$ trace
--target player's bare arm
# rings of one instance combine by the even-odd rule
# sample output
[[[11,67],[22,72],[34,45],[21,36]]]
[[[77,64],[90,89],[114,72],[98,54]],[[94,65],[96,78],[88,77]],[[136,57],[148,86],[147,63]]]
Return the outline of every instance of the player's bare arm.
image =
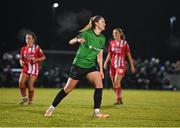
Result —
[[[103,50],[102,50],[98,53],[97,57],[97,61],[99,65],[100,71],[102,78],[103,79],[104,79],[103,66]]]
[[[22,68],[24,62],[21,60],[20,59],[20,64]]]
[[[135,68],[133,60],[130,52],[128,53],[127,54],[131,67],[131,72],[134,73],[135,73]]]
[[[78,38],[76,37],[71,40],[69,42],[70,45],[75,45],[73,44],[80,43],[81,44],[86,42],[84,38]]]
[[[108,53],[108,54],[104,63],[104,69],[107,69],[108,64],[111,58],[111,53]]]

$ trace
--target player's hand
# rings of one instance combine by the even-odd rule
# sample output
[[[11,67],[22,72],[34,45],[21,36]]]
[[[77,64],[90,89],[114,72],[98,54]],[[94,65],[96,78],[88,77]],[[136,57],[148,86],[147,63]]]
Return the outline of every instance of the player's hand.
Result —
[[[36,58],[32,58],[32,62],[35,63],[39,60]]]
[[[100,70],[100,74],[102,78],[103,80],[104,78],[104,74],[103,70]]]
[[[74,37],[76,38],[71,39],[69,42],[70,45],[75,45],[73,44],[80,43],[81,44],[86,42],[84,38],[80,38]]]
[[[107,70],[107,63],[104,63],[104,69]]]
[[[134,73],[136,72],[136,70],[134,66],[131,67],[131,72]]]
[[[82,44],[86,42],[84,38],[77,38],[77,43],[78,41],[81,45]]]

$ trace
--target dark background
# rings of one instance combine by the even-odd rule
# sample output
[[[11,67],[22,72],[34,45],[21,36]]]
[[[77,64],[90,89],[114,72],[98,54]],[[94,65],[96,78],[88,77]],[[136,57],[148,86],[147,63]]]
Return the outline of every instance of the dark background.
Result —
[[[163,61],[168,60],[175,61],[180,58],[180,8],[177,0],[105,0],[61,0],[57,1],[53,0],[7,0],[1,2],[0,6],[1,10],[1,27],[0,31],[1,31],[0,47],[1,55],[5,52],[9,52],[11,51],[18,50],[25,44],[23,38],[23,33],[30,30],[35,32],[38,37],[38,43],[43,50],[76,50],[78,47],[72,47],[68,45],[68,41],[76,35],[78,31],[82,28],[88,23],[91,16],[97,15],[101,15],[105,18],[106,22],[106,30],[103,32],[106,37],[108,45],[108,40],[112,39],[112,32],[113,28],[117,27],[121,27],[123,29],[130,46],[132,53],[135,58],[147,58],[156,57]],[[176,16],[176,20],[173,24],[170,28],[170,17]],[[52,8],[53,2],[59,2],[59,8]]]

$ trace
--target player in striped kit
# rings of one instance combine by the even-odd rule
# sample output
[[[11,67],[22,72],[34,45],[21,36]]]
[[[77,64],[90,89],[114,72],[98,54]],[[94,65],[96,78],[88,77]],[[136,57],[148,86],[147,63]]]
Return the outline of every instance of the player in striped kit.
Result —
[[[122,95],[121,81],[125,74],[127,69],[126,66],[126,56],[128,57],[130,64],[131,68],[131,72],[134,73],[135,71],[135,69],[132,57],[131,55],[129,46],[126,40],[125,39],[124,33],[123,33],[122,29],[118,28],[116,28],[113,30],[113,34],[114,40],[110,41],[108,49],[108,53],[106,59],[104,63],[104,68],[107,69],[108,63],[110,60],[110,75],[113,86],[116,96],[116,102],[113,104],[116,105],[123,104],[122,99]]]
[[[32,32],[28,32],[30,33],[26,34],[25,40],[27,44],[27,45],[21,48],[20,55],[20,63],[22,67],[22,69],[19,80],[19,86],[22,97],[22,98],[19,104],[25,104],[23,103],[28,102],[28,104],[32,104],[33,97],[34,93],[34,83],[36,80],[39,73],[39,62],[43,61],[46,58],[43,52],[39,46],[35,44],[36,42],[36,35]],[[26,95],[26,84],[25,84],[28,79],[29,81],[28,86],[29,84],[28,98]]]

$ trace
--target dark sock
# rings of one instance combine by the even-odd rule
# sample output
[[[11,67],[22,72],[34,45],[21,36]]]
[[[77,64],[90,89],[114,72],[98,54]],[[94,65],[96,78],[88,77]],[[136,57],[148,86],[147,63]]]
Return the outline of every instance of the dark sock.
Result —
[[[62,90],[60,90],[58,94],[56,96],[52,104],[55,108],[67,94],[67,92],[66,94],[63,88]]]
[[[34,95],[34,91],[29,91],[29,96],[28,94],[29,100],[30,101],[32,101]]]
[[[96,108],[100,108],[102,97],[102,88],[96,88],[94,94],[94,110]]]
[[[25,97],[26,95],[26,88],[24,87],[22,88],[21,86],[20,89],[22,97]]]
[[[122,86],[116,88],[116,97],[117,97],[116,101],[119,102],[121,99],[121,94],[122,88],[120,87]]]

